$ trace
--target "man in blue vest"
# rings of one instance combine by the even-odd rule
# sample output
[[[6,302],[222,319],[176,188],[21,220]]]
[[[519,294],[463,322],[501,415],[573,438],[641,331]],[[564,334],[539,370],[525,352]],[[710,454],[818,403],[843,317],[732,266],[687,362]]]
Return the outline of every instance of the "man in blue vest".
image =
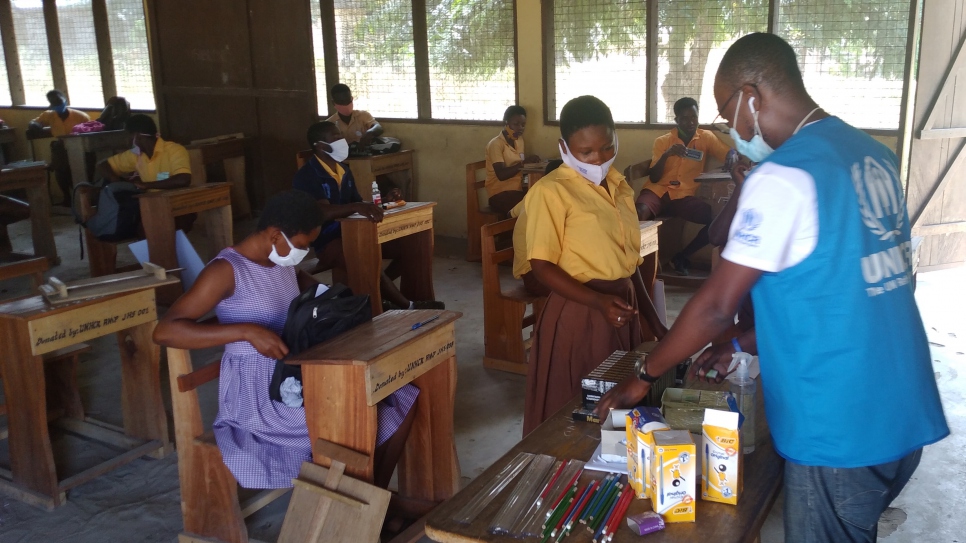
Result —
[[[923,447],[949,435],[932,368],[928,344],[911,286],[910,227],[895,154],[861,131],[822,111],[806,92],[793,48],[772,34],[751,34],[736,41],[722,59],[713,88],[720,114],[727,120],[739,152],[758,164],[744,183],[722,262],[686,306],[667,335],[638,369],[638,377],[625,380],[601,400],[598,410],[632,405],[644,397],[652,381],[730,326],[743,296],[752,292],[766,413],[776,451],[785,458],[785,542],[875,542],[878,518],[906,484],[919,463]],[[702,378],[710,367],[695,368]]]

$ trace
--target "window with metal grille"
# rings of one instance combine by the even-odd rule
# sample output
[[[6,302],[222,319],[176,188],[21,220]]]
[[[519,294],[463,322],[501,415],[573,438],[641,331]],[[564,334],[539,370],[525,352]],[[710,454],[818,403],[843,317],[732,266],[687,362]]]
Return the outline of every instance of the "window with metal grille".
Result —
[[[7,106],[12,105],[12,100],[9,83],[9,78],[7,69],[5,53],[2,46],[0,48],[0,106]]]
[[[658,41],[657,88],[654,120],[659,123],[674,123],[673,103],[679,98],[690,96],[699,102],[699,122],[711,123],[718,114],[713,92],[714,77],[722,56],[736,39],[751,32],[765,32],[768,26],[768,0],[696,0],[685,2],[670,0],[658,0]]]
[[[551,97],[553,102],[548,109],[553,120],[558,119],[560,111],[569,99],[582,95],[593,94],[610,106],[615,122],[644,122],[646,114],[646,74],[647,70],[646,41],[646,2],[642,0],[586,0],[579,2],[553,2],[553,87]]]
[[[465,2],[450,0],[428,0],[426,8],[432,117],[440,119],[491,120],[501,118],[506,107],[516,102],[514,0],[500,0]]]
[[[104,100],[98,53],[94,28],[93,10],[91,0],[75,0],[71,2],[57,2],[57,16],[70,102],[72,106],[98,109],[104,106]]]
[[[148,47],[146,23],[142,0],[106,0],[106,2],[117,93],[128,100],[134,109],[153,110],[156,108]]]
[[[773,31],[789,42],[796,51],[808,92],[827,111],[858,127],[880,129],[897,129],[899,125],[911,0],[781,0],[779,4],[778,23]]]
[[[327,88],[325,68],[321,13],[320,1],[316,0],[310,0],[310,6],[312,25],[314,60],[316,79],[317,102],[320,115],[328,115],[327,96]]]
[[[37,106],[47,106],[46,92],[54,88],[42,0],[12,0],[11,6],[18,53],[24,89],[26,105]]]
[[[411,3],[387,0],[334,0],[340,81],[349,86],[352,92],[356,109],[367,110],[376,117],[403,118],[414,118],[418,117],[415,60]]]

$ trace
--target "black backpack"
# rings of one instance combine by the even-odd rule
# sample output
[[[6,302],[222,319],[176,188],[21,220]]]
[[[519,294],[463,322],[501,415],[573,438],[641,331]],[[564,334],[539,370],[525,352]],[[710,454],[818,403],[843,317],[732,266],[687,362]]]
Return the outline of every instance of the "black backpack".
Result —
[[[85,227],[97,238],[104,241],[120,241],[133,238],[137,236],[140,219],[140,212],[139,201],[135,196],[144,192],[132,183],[126,182],[107,183],[99,187],[91,184],[82,182],[75,185],[72,197],[73,212],[75,221]],[[97,213],[85,221],[81,221],[81,213],[77,208],[78,204],[77,191],[83,187],[94,189],[100,188],[97,203]]]
[[[316,286],[311,286],[291,302],[282,335],[283,340],[289,348],[289,356],[296,355],[314,346],[372,319],[372,314],[369,295],[355,296],[347,286],[336,284],[316,298]],[[280,385],[287,377],[294,377],[301,383],[301,366],[287,364],[282,360],[277,360],[269,389],[270,398],[281,403]]]

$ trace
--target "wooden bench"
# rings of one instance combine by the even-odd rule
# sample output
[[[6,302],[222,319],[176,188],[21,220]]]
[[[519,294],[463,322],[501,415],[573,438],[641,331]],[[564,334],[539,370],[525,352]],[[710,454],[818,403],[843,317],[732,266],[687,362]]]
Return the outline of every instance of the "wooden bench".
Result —
[[[212,432],[204,432],[196,388],[203,384],[218,379],[220,372],[220,357],[197,370],[193,370],[190,352],[182,349],[166,348],[167,355],[179,473],[184,531],[179,536],[180,543],[201,542],[246,543],[250,541],[244,519],[288,492],[288,488],[262,491],[240,504],[239,500],[239,485],[225,464]]]
[[[506,232],[512,232],[517,220],[513,218],[482,226],[481,231],[484,308],[484,367],[526,375],[527,371],[527,351],[531,340],[524,340],[522,330],[535,324],[547,298],[534,296],[525,291],[522,281],[516,280],[513,284],[501,285],[499,264],[513,260],[513,246],[496,251],[495,237]],[[530,315],[525,316],[528,304],[533,308]]]
[[[30,276],[32,283],[32,290],[36,291],[44,282],[43,274],[49,269],[49,263],[47,258],[43,257],[21,259],[15,258],[8,262],[4,262],[0,263],[0,281],[3,281],[25,276]]]
[[[128,244],[139,240],[135,238],[117,241],[103,241],[94,236],[87,228],[83,228],[84,242],[87,248],[89,267],[91,277],[98,277],[124,271],[129,271],[127,267],[119,269],[116,263],[119,246]],[[99,193],[95,190],[86,190],[82,189],[74,192],[77,200],[73,205],[78,206],[85,221],[94,214],[94,196]]]
[[[481,237],[481,227],[499,221],[501,217],[486,204],[480,203],[480,191],[485,188],[485,180],[478,180],[480,171],[485,171],[485,160],[466,164],[466,197],[468,238],[467,261],[479,262],[482,258]]]

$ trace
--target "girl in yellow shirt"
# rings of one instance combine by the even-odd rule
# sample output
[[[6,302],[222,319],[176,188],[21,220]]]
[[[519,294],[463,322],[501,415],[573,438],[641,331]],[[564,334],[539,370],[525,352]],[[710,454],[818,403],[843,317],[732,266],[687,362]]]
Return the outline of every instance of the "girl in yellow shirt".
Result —
[[[640,255],[640,232],[634,201],[634,192],[620,173],[612,167],[618,148],[614,122],[609,108],[594,96],[582,96],[569,101],[561,111],[559,147],[564,164],[532,187],[524,202],[527,217],[526,234],[527,257],[535,276],[552,291],[537,323],[529,361],[524,428],[525,436],[579,393],[580,380],[615,350],[631,350],[643,341],[641,316],[655,336],[663,337],[665,331],[647,294],[638,267],[642,262]]]

